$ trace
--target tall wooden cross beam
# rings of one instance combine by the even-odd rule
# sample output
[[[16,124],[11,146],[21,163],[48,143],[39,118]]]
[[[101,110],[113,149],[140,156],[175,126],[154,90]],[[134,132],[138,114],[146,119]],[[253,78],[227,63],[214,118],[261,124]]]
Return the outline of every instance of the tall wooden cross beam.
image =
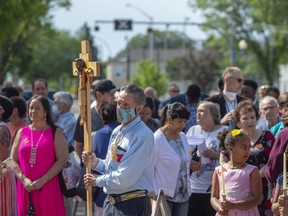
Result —
[[[92,152],[91,137],[91,120],[90,97],[90,92],[92,81],[92,77],[96,76],[100,76],[100,64],[97,62],[92,62],[92,55],[89,51],[89,40],[81,41],[81,53],[79,54],[79,58],[75,59],[76,60],[72,63],[73,69],[73,75],[79,77],[78,100],[80,111],[80,124],[83,125],[84,131],[84,151],[88,152]],[[87,208],[87,216],[92,216],[92,188],[88,186],[86,196],[87,196],[86,200]],[[86,173],[91,173],[91,163],[86,166]]]

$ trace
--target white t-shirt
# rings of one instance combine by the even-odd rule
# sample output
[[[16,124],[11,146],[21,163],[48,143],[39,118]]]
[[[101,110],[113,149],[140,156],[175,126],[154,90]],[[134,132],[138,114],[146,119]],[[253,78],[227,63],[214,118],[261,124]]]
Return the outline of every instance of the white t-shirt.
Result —
[[[212,179],[215,168],[215,167],[219,166],[219,160],[215,159],[208,158],[201,155],[201,151],[200,149],[206,149],[202,146],[201,148],[197,148],[200,150],[201,160],[201,166],[200,170],[193,172],[190,178],[190,182],[191,188],[192,193],[203,193],[205,194],[210,193],[211,183],[212,185]],[[196,136],[203,135],[204,139],[204,145],[209,149],[211,149],[217,152],[219,152],[219,142],[217,138],[218,133],[227,128],[229,127],[225,125],[224,125],[220,127],[214,131],[210,132],[205,132],[199,125],[195,125],[190,128],[187,133],[186,136]]]

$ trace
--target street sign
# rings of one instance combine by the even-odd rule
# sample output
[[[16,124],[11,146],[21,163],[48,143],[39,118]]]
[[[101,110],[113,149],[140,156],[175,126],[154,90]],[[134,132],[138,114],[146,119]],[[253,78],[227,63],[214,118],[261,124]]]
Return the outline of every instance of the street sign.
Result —
[[[117,30],[132,30],[132,20],[114,20],[114,29]]]

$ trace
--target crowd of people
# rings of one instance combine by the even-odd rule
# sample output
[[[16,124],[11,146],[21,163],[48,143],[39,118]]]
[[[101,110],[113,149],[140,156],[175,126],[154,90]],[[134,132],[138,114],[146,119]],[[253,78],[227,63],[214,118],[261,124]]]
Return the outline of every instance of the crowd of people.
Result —
[[[36,79],[32,84],[32,97],[26,100],[17,87],[9,86],[1,89],[0,96],[0,216],[28,215],[30,204],[33,203],[35,215],[49,216],[73,215],[72,206],[74,199],[63,196],[60,186],[58,175],[67,163],[69,153],[74,152],[83,166],[91,165],[93,172],[83,176],[85,186],[99,187],[93,199],[93,216],[124,215],[158,215],[161,211],[173,216],[252,215],[259,216],[288,215],[288,199],[285,193],[287,177],[283,171],[288,140],[288,93],[279,91],[276,87],[264,85],[259,87],[254,80],[245,80],[241,68],[229,67],[223,71],[219,84],[219,93],[211,95],[204,93],[197,84],[190,85],[184,93],[180,93],[180,87],[172,82],[167,91],[170,97],[162,102],[158,99],[156,90],[149,86],[142,88],[137,85],[129,83],[118,89],[111,80],[103,79],[93,83],[91,94],[95,100],[91,105],[92,152],[83,151],[84,141],[84,132],[80,116],[76,117],[72,111],[73,98],[69,92],[60,91],[55,93],[52,98],[48,98],[48,83],[43,79]]]

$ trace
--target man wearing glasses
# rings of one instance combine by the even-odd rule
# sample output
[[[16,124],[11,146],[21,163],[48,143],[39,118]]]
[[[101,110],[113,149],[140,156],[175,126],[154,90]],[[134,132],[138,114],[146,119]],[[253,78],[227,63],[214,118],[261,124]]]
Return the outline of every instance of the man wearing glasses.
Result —
[[[204,100],[209,101],[219,104],[220,108],[221,118],[221,124],[225,124],[229,125],[230,129],[235,128],[235,126],[233,122],[234,114],[234,110],[238,103],[248,98],[246,98],[239,95],[237,94],[240,94],[242,89],[244,79],[242,71],[237,67],[227,67],[222,74],[222,78],[224,85],[224,87],[223,91],[216,95],[209,97]]]
[[[259,129],[265,130],[269,130],[275,125],[282,120],[281,119],[279,116],[278,102],[277,99],[273,97],[268,95],[268,96],[263,97],[260,102],[260,106],[261,116],[257,123],[257,124],[256,128]]]
[[[288,92],[284,92],[286,93],[282,93],[279,97],[279,110],[282,115],[282,120],[275,125],[270,129],[271,132],[275,137],[276,138],[281,130],[288,126]]]

